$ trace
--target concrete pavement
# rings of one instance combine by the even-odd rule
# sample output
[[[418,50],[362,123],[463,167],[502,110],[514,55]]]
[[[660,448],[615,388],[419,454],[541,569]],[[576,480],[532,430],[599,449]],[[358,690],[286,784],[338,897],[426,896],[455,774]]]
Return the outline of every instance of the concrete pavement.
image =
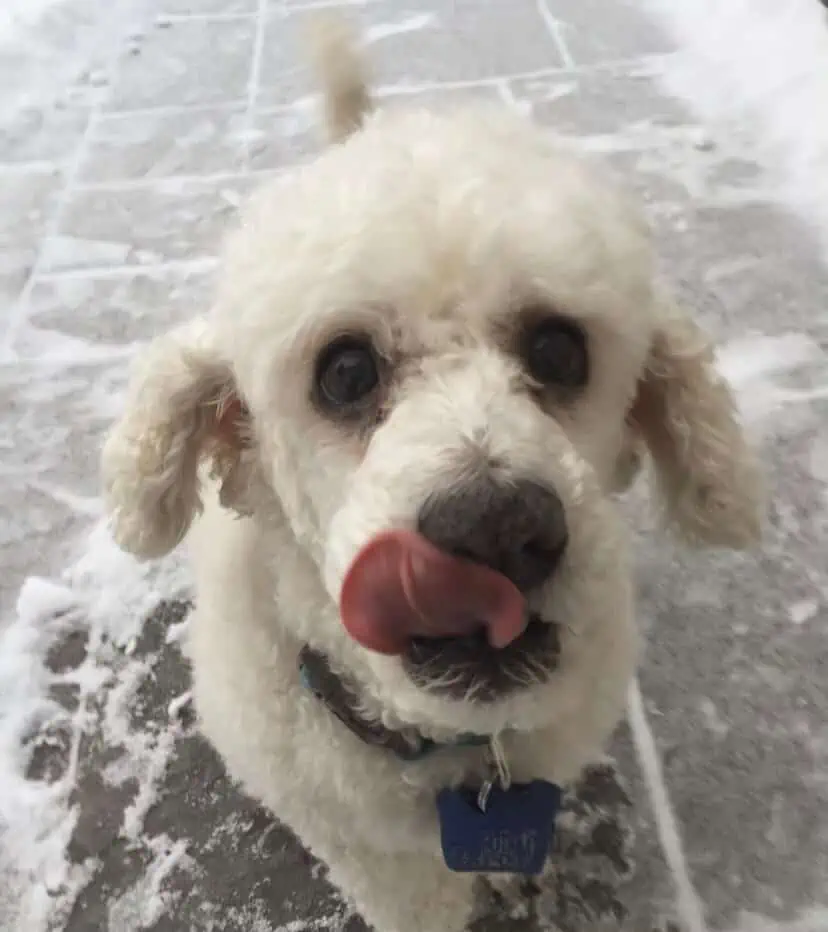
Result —
[[[747,407],[769,465],[772,500],[768,541],[759,557],[689,554],[650,536],[636,492],[630,506],[639,528],[641,616],[649,647],[629,719],[613,749],[614,762],[590,774],[561,826],[559,867],[540,891],[527,891],[529,918],[518,918],[494,903],[489,928],[538,927],[562,932],[762,929],[757,916],[787,922],[806,915],[803,932],[827,928],[816,907],[828,908],[828,789],[826,493],[828,478],[824,387],[828,272],[807,231],[772,202],[759,167],[735,139],[716,139],[660,88],[658,77],[672,49],[632,2],[587,0],[366,0],[346,5],[364,29],[383,96],[425,102],[475,94],[499,98],[569,135],[624,176],[645,201],[668,272],[687,301],[726,344],[731,365],[746,378]],[[207,301],[216,246],[241,199],[266,177],[315,149],[312,85],[298,41],[302,22],[320,0],[149,0],[130,9],[135,24],[63,98],[59,110],[22,117],[0,143],[0,301],[6,358],[0,379],[5,481],[0,491],[4,618],[27,574],[57,572],[68,558],[71,537],[97,514],[97,446],[123,387],[125,361],[138,345]],[[185,722],[170,719],[169,702],[187,689],[187,665],[165,631],[183,618],[183,603],[167,601],[129,650],[74,634],[49,655],[54,679],[81,664],[89,648],[117,676],[89,699],[84,726],[46,721],[26,745],[32,781],[57,781],[67,770],[73,735],[80,737],[81,761],[71,798],[81,813],[67,855],[86,871],[76,889],[54,893],[54,930],[356,930],[359,925],[297,843],[229,785],[216,759]],[[769,386],[743,373],[765,352],[796,344],[798,365]],[[107,730],[107,712],[117,701],[135,741]],[[77,689],[54,693],[70,713],[79,701]],[[779,395],[806,399],[785,407]],[[34,928],[20,915],[16,932]]]

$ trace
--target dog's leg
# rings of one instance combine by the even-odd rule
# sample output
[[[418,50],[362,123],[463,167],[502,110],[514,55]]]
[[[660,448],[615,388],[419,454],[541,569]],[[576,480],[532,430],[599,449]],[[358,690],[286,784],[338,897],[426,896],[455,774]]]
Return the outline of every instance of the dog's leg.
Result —
[[[333,852],[318,852],[328,862],[330,879],[353,904],[366,922],[380,932],[463,932],[476,917],[475,881],[473,875],[451,873],[439,860],[425,855],[395,855],[362,845],[349,846],[332,856]]]

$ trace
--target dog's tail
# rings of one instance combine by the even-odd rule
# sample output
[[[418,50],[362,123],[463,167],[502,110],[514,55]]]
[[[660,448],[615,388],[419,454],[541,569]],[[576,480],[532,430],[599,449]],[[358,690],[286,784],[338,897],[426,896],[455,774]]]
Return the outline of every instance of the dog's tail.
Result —
[[[336,142],[343,140],[359,129],[373,108],[373,104],[368,87],[366,71],[357,36],[345,19],[335,14],[320,14],[315,17],[310,29],[309,44],[312,61],[321,80],[326,129],[329,141]]]

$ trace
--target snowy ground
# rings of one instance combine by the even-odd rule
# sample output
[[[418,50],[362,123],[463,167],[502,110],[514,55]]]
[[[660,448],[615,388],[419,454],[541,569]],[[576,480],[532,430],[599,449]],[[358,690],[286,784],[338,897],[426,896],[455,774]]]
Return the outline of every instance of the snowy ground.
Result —
[[[139,568],[115,550],[100,524],[96,455],[103,431],[117,410],[128,360],[146,339],[200,307],[208,295],[216,245],[239,203],[261,179],[313,151],[311,87],[296,41],[308,10],[334,0],[4,0],[0,13],[0,622],[0,929],[18,932],[49,930],[355,930],[360,927],[293,839],[234,790],[192,727],[186,708],[186,570],[176,562]],[[738,385],[743,411],[768,464],[772,501],[766,548],[757,558],[690,555],[653,542],[638,516],[641,616],[649,651],[611,760],[588,775],[561,825],[556,877],[527,897],[530,919],[507,918],[494,903],[488,928],[796,932],[828,931],[828,361],[828,25],[814,0],[344,0],[361,21],[386,95],[420,101],[468,93],[498,97],[573,137],[586,151],[609,162],[642,196],[658,235],[665,266],[685,299],[722,341],[721,367]]]

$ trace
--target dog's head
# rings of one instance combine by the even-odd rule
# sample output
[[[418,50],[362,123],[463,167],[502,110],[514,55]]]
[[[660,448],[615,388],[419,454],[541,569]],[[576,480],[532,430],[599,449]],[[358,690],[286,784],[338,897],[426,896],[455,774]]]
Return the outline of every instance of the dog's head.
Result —
[[[210,460],[224,505],[272,526],[288,525],[296,547],[330,597],[308,617],[283,620],[353,674],[389,717],[423,726],[487,732],[509,725],[528,727],[555,717],[613,722],[633,664],[630,582],[624,535],[612,499],[621,459],[635,435],[648,446],[668,517],[695,542],[741,547],[753,541],[759,530],[757,481],[728,390],[716,373],[708,340],[657,286],[646,228],[622,196],[536,128],[509,113],[487,109],[446,115],[415,112],[377,114],[361,131],[260,194],[230,244],[214,313],[158,340],[135,381],[126,414],[108,441],[103,466],[119,543],[145,558],[163,554],[182,540],[199,505],[199,463]]]

